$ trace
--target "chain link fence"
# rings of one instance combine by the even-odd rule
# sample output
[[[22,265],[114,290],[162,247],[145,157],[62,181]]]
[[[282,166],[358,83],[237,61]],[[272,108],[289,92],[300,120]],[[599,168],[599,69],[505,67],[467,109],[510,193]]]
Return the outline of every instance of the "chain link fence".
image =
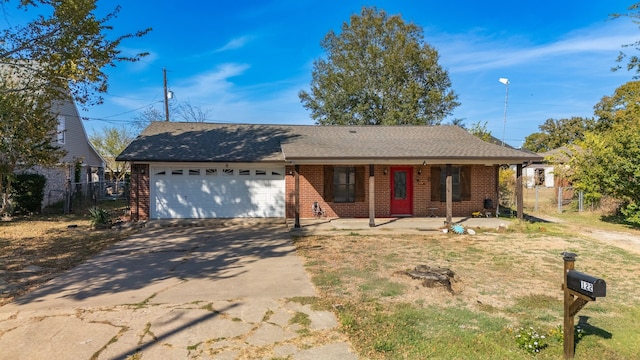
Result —
[[[523,188],[523,203],[525,211],[535,212],[539,211],[548,212],[556,212],[560,213],[569,211],[576,212],[583,212],[585,209],[584,192],[575,190],[572,186],[564,187],[555,187],[551,188],[540,186],[528,188]]]
[[[125,181],[117,182],[102,181],[104,182],[76,183],[69,181],[68,180],[64,188],[57,188],[49,189],[44,195],[44,204],[48,204],[43,209],[43,214],[62,214],[79,213],[87,209],[100,206],[100,202],[124,199],[128,203],[128,198],[129,192],[128,185]]]

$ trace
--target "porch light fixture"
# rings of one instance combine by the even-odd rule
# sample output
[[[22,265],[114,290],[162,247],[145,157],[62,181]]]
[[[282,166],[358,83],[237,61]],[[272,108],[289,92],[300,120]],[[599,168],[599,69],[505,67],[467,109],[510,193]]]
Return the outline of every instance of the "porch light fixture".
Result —
[[[383,174],[386,175],[388,174],[388,170],[386,166],[384,169],[383,167]]]
[[[418,175],[420,175],[422,174],[422,169],[418,169],[418,173],[417,171]]]

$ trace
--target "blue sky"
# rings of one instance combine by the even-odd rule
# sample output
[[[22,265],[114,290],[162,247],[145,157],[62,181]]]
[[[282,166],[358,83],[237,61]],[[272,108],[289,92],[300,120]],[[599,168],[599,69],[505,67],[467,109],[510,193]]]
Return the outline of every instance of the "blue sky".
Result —
[[[162,68],[167,68],[169,89],[175,93],[174,102],[188,102],[209,112],[210,120],[215,122],[250,123],[314,124],[308,113],[302,106],[297,95],[299,91],[309,89],[313,61],[325,55],[319,42],[330,29],[338,31],[342,23],[364,6],[375,6],[391,14],[401,14],[405,21],[415,23],[423,28],[425,40],[439,51],[441,66],[448,70],[453,89],[459,96],[461,104],[450,118],[464,118],[466,124],[485,122],[495,137],[502,138],[504,121],[505,86],[497,80],[502,77],[510,80],[505,141],[517,147],[548,118],[593,115],[593,107],[604,95],[611,95],[616,88],[632,79],[633,74],[626,71],[610,72],[621,46],[640,39],[640,28],[627,19],[608,21],[608,14],[625,11],[632,1],[454,1],[415,0],[371,1],[195,1],[137,0],[122,3],[120,15],[111,23],[118,32],[130,32],[152,26],[153,31],[143,38],[124,41],[122,49],[126,52],[148,51],[150,55],[139,63],[124,64],[108,69],[110,88],[103,104],[81,112],[87,119],[84,123],[89,134],[106,126],[127,126],[141,109],[152,105],[163,110]],[[101,0],[99,9],[108,10],[114,2]]]

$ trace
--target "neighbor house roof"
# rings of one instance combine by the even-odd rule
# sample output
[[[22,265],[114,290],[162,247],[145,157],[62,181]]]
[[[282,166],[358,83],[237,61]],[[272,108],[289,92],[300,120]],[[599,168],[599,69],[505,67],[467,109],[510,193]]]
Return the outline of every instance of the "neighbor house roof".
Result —
[[[348,126],[225,124],[170,122],[153,122],[117,157],[118,161],[153,162],[256,162],[262,161],[304,163],[330,163],[341,162],[374,163],[398,161],[422,163],[516,163],[542,160],[540,156],[483,141],[457,126],[442,125],[436,126]]]

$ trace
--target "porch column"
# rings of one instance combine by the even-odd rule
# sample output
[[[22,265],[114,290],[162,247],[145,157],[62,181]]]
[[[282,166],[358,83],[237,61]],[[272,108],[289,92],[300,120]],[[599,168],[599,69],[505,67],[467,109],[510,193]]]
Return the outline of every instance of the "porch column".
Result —
[[[300,228],[300,188],[299,169],[299,165],[295,165],[294,167],[295,187],[295,206],[294,204],[295,210],[294,208],[295,214],[295,221],[294,228]]]
[[[516,203],[517,219],[522,221],[523,217],[523,187],[522,168],[523,168],[522,164],[517,164],[516,169]]]
[[[370,163],[369,168],[369,227],[375,227],[375,184],[374,169],[374,165]]]
[[[446,223],[451,225],[452,221],[453,190],[452,175],[452,168],[451,164],[447,164],[446,167]]]

